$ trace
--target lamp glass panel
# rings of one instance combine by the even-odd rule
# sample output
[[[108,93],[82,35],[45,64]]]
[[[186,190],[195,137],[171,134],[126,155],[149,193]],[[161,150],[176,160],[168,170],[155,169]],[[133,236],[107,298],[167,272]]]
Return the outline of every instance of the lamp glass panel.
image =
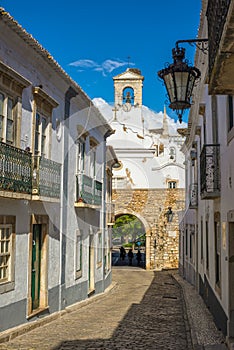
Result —
[[[174,84],[173,77],[171,73],[164,75],[164,82],[169,96],[170,102],[174,102],[175,100],[175,89]]]
[[[189,100],[190,100],[192,93],[195,81],[195,76],[192,74],[191,73],[189,79],[188,84],[188,88],[187,95]]]
[[[183,101],[187,102],[187,84],[189,76],[189,73],[187,72],[175,72],[175,81],[177,92],[177,100],[179,101]]]

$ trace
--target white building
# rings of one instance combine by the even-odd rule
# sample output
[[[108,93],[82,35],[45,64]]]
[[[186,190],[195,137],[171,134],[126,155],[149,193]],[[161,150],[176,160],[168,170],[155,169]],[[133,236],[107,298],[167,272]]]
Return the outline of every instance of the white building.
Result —
[[[218,2],[210,1],[202,1],[202,8],[198,38],[209,38],[209,50],[208,55],[197,49],[195,60],[195,65],[201,72],[201,78],[194,92],[193,104],[189,116],[189,126],[185,143],[183,149],[186,159],[186,210],[181,225],[180,268],[181,274],[197,288],[213,315],[217,325],[227,337],[228,348],[233,350],[234,338],[234,189],[233,185],[234,177],[234,163],[233,159],[234,147],[234,105],[233,101],[234,89],[234,48],[233,35],[234,13],[234,1]]]
[[[7,13],[1,7],[0,12],[0,137],[0,309],[0,332],[4,330],[58,311],[95,293],[103,292],[111,282],[111,262],[110,249],[111,229],[107,225],[107,221],[111,224],[110,209],[111,169],[116,157],[112,148],[107,151],[106,140],[112,130],[90,99],[82,90],[63,70],[48,52]]]
[[[119,169],[113,169],[113,179],[115,188],[124,188],[128,187],[133,188],[168,188],[173,187],[180,188],[184,188],[184,156],[180,149],[184,139],[177,131],[178,124],[172,119],[167,116],[165,107],[163,112],[157,113],[142,105],[142,90],[144,78],[138,69],[132,68],[128,68],[126,71],[113,78],[114,82],[115,96],[114,106],[111,106],[101,99],[94,99],[94,102],[116,132],[108,139],[108,143],[114,147],[118,159],[121,163]],[[129,95],[129,103],[126,96]]]
[[[142,105],[143,77],[139,69],[129,67],[126,71],[114,77],[114,106],[110,105],[101,99],[94,99],[94,102],[115,132],[108,140],[108,144],[114,148],[120,165],[113,168],[113,190],[117,193],[115,216],[127,213],[135,215],[144,225],[146,237],[146,268],[152,268],[176,267],[178,262],[178,212],[184,208],[184,189],[185,185],[184,166],[184,156],[180,149],[185,139],[177,131],[178,124],[172,119],[167,116],[165,107],[164,112],[156,113]],[[165,216],[168,211],[171,206],[175,218],[171,224],[165,223]],[[160,248],[162,239],[164,241],[163,248]]]

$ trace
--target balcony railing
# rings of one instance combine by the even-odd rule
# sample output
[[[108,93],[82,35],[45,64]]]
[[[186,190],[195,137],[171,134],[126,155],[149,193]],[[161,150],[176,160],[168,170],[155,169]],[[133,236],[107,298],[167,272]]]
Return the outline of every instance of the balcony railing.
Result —
[[[220,180],[220,145],[204,145],[200,157],[200,174],[201,196],[202,199],[210,199],[215,198],[220,196],[221,181]]]
[[[40,156],[34,158],[31,153],[4,143],[0,142],[0,190],[4,191],[30,195],[37,195],[47,197],[56,198],[60,197],[60,182],[61,165],[53,161]]]
[[[192,183],[191,185],[190,183],[189,192],[189,208],[194,209],[192,208],[197,208],[198,206],[198,184],[196,183]]]
[[[32,193],[40,196],[54,198],[60,198],[61,171],[61,164],[48,159],[41,156],[35,156],[33,164],[33,184]]]
[[[209,43],[209,66],[210,74],[213,69],[214,64],[216,56],[218,51],[221,38],[229,7],[231,0],[210,0],[208,1],[207,12],[208,27]]]
[[[101,205],[102,199],[102,183],[84,174],[80,174],[76,175],[76,202],[78,203],[82,203],[92,205],[97,205],[97,206]]]
[[[226,95],[234,95],[234,51],[233,38],[234,16],[234,2],[231,0],[208,0],[207,14],[208,24],[209,54],[209,95],[215,95],[219,94]]]
[[[0,190],[5,191],[16,192],[20,193],[31,194],[32,190],[32,159],[31,154],[25,151],[4,143],[0,142]]]

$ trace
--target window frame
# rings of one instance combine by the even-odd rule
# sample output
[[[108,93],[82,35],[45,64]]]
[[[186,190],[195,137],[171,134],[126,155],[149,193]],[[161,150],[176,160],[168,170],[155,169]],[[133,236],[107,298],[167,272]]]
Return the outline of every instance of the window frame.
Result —
[[[85,139],[84,141],[81,137],[77,142],[77,174],[83,174],[85,171],[85,164],[86,144]]]
[[[0,284],[3,283],[9,282],[11,279],[11,270],[12,250],[12,225],[10,224],[0,224]],[[3,261],[5,257],[6,260],[5,265],[2,260],[3,258]],[[8,231],[9,229],[8,234],[7,233],[7,229]],[[5,277],[4,274],[4,270],[5,272]],[[5,235],[4,233],[5,230]]]
[[[82,268],[83,250],[83,241],[82,243],[83,231],[78,229],[76,230],[75,247],[75,279],[78,279],[82,277]]]
[[[168,180],[167,183],[167,188],[170,189],[174,189],[178,188],[178,181],[174,180]],[[169,185],[174,184],[172,187]]]
[[[33,154],[36,156],[42,156],[50,159],[51,151],[51,145],[52,123],[52,119],[53,109],[59,105],[57,101],[47,94],[40,86],[37,86],[32,88],[33,95],[34,99],[34,107],[33,130],[33,141],[32,139],[33,145]],[[38,145],[38,149],[35,153],[35,144],[37,115],[40,115],[40,120],[38,134],[40,139]],[[46,120],[46,126],[43,133],[43,126],[42,119]],[[42,140],[43,136],[46,140],[44,143]],[[44,148],[43,145],[47,145]]]
[[[227,119],[227,142],[229,143],[234,137],[234,97],[231,95],[227,95],[227,100],[226,104],[227,112],[226,111]]]
[[[99,231],[97,233],[97,263],[99,268],[102,264],[103,259],[102,252],[102,233],[103,232]]]
[[[35,120],[34,141],[34,155],[37,156],[42,156],[48,158],[49,158],[50,154],[50,146],[49,148],[50,142],[49,132],[50,126],[50,117],[48,117],[42,113],[36,111],[35,116]],[[45,121],[45,123],[42,122]]]
[[[17,112],[17,106],[16,99],[13,95],[8,93],[1,90],[0,95],[3,96],[2,105],[2,110],[0,111],[1,123],[0,121],[1,126],[0,131],[0,141],[10,145],[16,146],[17,144]],[[9,108],[10,106],[10,100],[11,102],[11,109]],[[11,133],[11,137],[7,136]]]
[[[9,271],[9,277],[3,281],[0,281],[0,294],[3,294],[15,289],[15,263],[14,265],[15,258],[15,237],[16,239],[15,229],[16,217],[14,216],[0,216],[0,227],[5,228],[11,228],[10,241],[10,249],[9,247],[10,252]]]

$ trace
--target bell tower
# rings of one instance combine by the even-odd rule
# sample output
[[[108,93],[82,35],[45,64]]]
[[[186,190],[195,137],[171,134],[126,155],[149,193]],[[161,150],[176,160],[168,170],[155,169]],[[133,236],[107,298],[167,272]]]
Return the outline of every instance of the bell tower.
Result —
[[[126,71],[114,77],[113,76],[114,84],[114,91],[115,105],[117,108],[122,107],[125,112],[129,111],[133,108],[142,108],[142,90],[144,77],[141,75],[141,71],[136,68],[127,68]]]

